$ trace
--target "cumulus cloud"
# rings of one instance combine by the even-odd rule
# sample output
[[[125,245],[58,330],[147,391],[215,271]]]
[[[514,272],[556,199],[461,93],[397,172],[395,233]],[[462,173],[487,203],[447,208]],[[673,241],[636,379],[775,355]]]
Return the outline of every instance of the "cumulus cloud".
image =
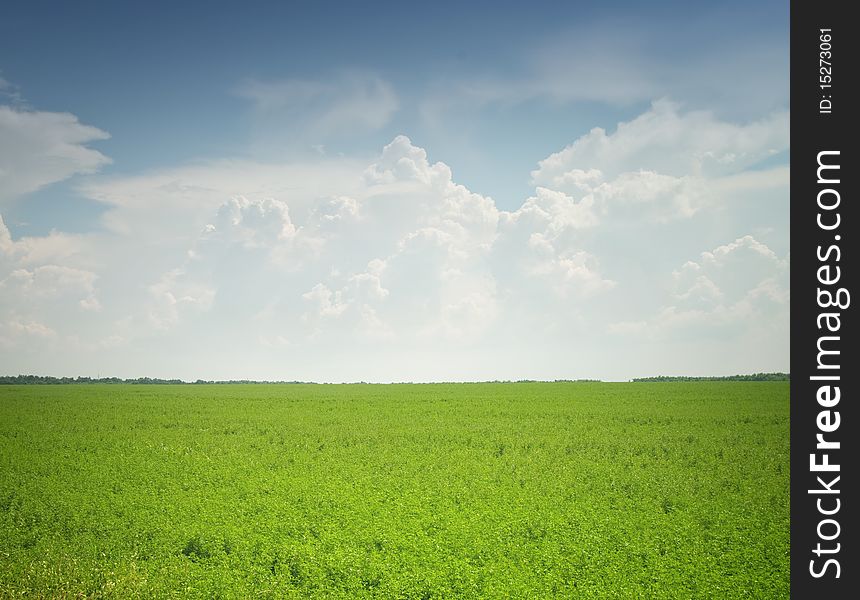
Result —
[[[156,329],[166,330],[177,324],[185,314],[204,312],[211,307],[216,291],[193,281],[188,281],[185,272],[180,269],[176,269],[164,274],[159,280],[148,287],[151,301],[148,315],[149,321]]]
[[[180,240],[183,244],[194,239],[205,226],[212,223],[213,215],[225,202],[238,197],[256,199],[268,198],[288,203],[291,219],[303,219],[320,198],[351,196],[360,185],[360,174],[366,163],[344,158],[319,158],[312,161],[299,160],[286,163],[264,163],[245,161],[224,160],[203,164],[165,169],[134,176],[91,179],[79,184],[79,192],[90,199],[103,203],[108,208],[101,220],[107,229],[118,234],[165,244]]]
[[[342,299],[342,295],[340,292],[334,293],[324,284],[318,283],[308,292],[302,294],[302,298],[309,304],[311,311],[303,316],[306,320],[316,317],[324,318],[331,317],[336,317],[343,313],[347,306]]]
[[[574,295],[585,296],[610,289],[615,283],[600,276],[597,258],[583,248],[583,240],[579,230],[594,227],[596,220],[592,199],[588,197],[578,202],[564,193],[538,187],[535,196],[530,198],[516,211],[502,213],[495,250],[501,259],[498,268],[507,273],[510,265],[517,265],[525,276],[525,281],[514,280],[514,291],[522,285],[531,288],[539,280],[549,289],[562,296]]]
[[[241,195],[222,203],[211,222],[205,225],[194,248],[189,251],[189,258],[199,260],[203,258],[225,260],[225,253],[235,253],[241,249],[249,251],[249,255],[263,253],[270,261],[294,262],[313,251],[319,242],[304,230],[300,231],[292,222],[287,202],[270,198],[248,199]]]
[[[276,378],[338,378],[354,360],[356,374],[375,365],[399,365],[418,352],[427,363],[402,375],[437,379],[473,360],[525,370],[543,360],[561,377],[574,353],[584,370],[592,349],[606,349],[606,330],[614,340],[665,340],[683,337],[742,339],[750,322],[773,328],[787,324],[787,263],[761,235],[721,234],[734,241],[701,254],[697,236],[727,222],[692,218],[711,210],[729,210],[725,197],[784,186],[784,170],[751,171],[750,167],[786,142],[779,117],[739,126],[705,113],[685,112],[672,103],[656,103],[648,112],[611,132],[593,131],[540,163],[533,175],[536,190],[515,211],[500,210],[492,199],[458,184],[450,167],[404,136],[397,136],[371,161],[326,157],[275,164],[217,161],[127,177],[90,177],[79,191],[105,204],[105,231],[83,237],[59,233],[14,241],[0,219],[0,316],[7,354],[36,340],[59,347],[73,343],[96,355],[110,346],[113,357],[141,344],[183,344],[190,370],[206,355],[218,364],[236,355],[271,376],[286,363],[299,370]],[[685,235],[697,244],[690,253],[667,246],[663,261],[640,261],[642,273],[631,279],[629,264],[682,219],[695,231]],[[665,296],[649,304],[658,286],[665,286]],[[623,240],[612,227],[623,222]]]
[[[661,337],[696,335],[700,340],[715,336],[722,337],[745,330],[757,329],[775,330],[788,328],[789,300],[789,258],[780,258],[766,245],[748,235],[709,251],[702,252],[698,260],[689,260],[672,273],[672,290],[666,303],[656,315],[644,321],[615,322],[608,326],[612,333],[633,333]]]
[[[562,150],[541,161],[532,175],[534,182],[563,190],[567,175],[573,170],[599,170],[605,179],[612,179],[625,172],[645,170],[676,177],[691,175],[715,177],[739,172],[772,155],[788,148],[789,138],[788,111],[780,111],[760,120],[741,125],[719,120],[709,111],[683,111],[677,103],[664,99],[653,103],[650,110],[628,122],[620,123],[611,135],[601,128],[596,128]]]
[[[109,135],[100,129],[80,123],[77,117],[68,113],[42,112],[0,105],[0,202],[29,193],[79,173],[93,173],[111,161],[103,154],[87,146],[91,142],[107,139]]]
[[[215,224],[208,224],[205,230],[212,235],[223,234],[247,246],[259,246],[279,242],[294,236],[297,231],[289,216],[289,207],[285,202],[269,198],[253,200],[240,196],[230,200],[221,206],[216,215]]]
[[[345,194],[293,197],[289,190],[275,198],[236,196],[213,208],[179,264],[166,269],[148,289],[155,302],[149,309],[152,322],[165,331],[200,310],[211,311],[211,319],[233,319],[253,313],[259,339],[271,341],[273,333],[287,339],[339,337],[349,339],[413,341],[476,340],[504,316],[506,302],[525,306],[538,289],[556,300],[595,296],[612,288],[613,282],[600,274],[598,259],[582,248],[582,241],[570,233],[588,225],[589,213],[563,194],[542,189],[517,212],[498,211],[493,201],[455,182],[450,168],[442,162],[431,162],[425,150],[398,135],[371,165],[355,172],[361,183]],[[260,292],[238,303],[229,299],[239,288]],[[117,216],[123,216],[124,206],[117,207]]]
[[[725,202],[729,192],[769,185],[787,185],[788,177],[786,168],[774,168],[753,174],[746,171],[758,163],[787,149],[789,140],[788,112],[779,112],[761,120],[742,125],[721,121],[707,111],[685,111],[677,104],[664,99],[654,103],[647,112],[628,122],[620,123],[612,134],[598,127],[565,148],[541,161],[531,175],[534,184],[580,197],[580,207],[588,207],[593,215],[592,223],[603,217],[618,219],[644,219],[660,222],[691,217],[704,207],[716,202]]]

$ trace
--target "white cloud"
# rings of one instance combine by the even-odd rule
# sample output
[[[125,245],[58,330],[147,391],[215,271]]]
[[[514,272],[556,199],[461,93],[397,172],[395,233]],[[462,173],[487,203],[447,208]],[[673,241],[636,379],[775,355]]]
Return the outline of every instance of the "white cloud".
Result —
[[[99,275],[83,267],[86,262],[80,255],[86,246],[79,237],[53,233],[47,236],[13,240],[0,216],[0,344],[7,349],[21,348],[37,340],[39,344],[56,341],[65,332],[77,331],[80,324],[88,323],[101,311],[102,307],[96,283]]]
[[[293,202],[288,191],[279,198],[236,197],[221,203],[191,240],[180,262],[165,269],[148,291],[159,301],[148,319],[164,330],[184,320],[182,302],[212,312],[212,319],[234,320],[241,314],[254,314],[254,325],[265,330],[257,338],[271,340],[273,333],[294,341],[299,331],[316,339],[330,335],[366,339],[475,340],[505,312],[501,297],[515,300],[521,287],[540,288],[556,298],[592,296],[610,289],[613,283],[599,275],[597,260],[564,233],[579,226],[576,207],[567,206],[572,200],[549,190],[541,190],[525,209],[515,214],[500,212],[491,200],[455,183],[448,165],[429,162],[426,152],[401,135],[384,148],[377,162],[356,172],[362,181],[347,194],[306,195]],[[260,291],[244,307],[228,306],[229,290],[241,287]],[[531,234],[546,236],[551,252],[528,245]],[[528,258],[509,265],[506,253],[520,251]],[[546,216],[531,223],[524,215],[532,211]],[[179,284],[193,288],[192,292],[174,291]],[[119,205],[116,216],[124,217],[125,206]],[[175,185],[162,191],[172,198]],[[208,203],[200,203],[195,210],[202,213]],[[509,231],[516,221],[516,236]]]
[[[0,251],[3,255],[10,254],[14,247],[10,232],[6,226],[1,214],[0,216]]]
[[[308,292],[302,294],[302,298],[307,301],[312,308],[312,312],[304,314],[306,320],[316,317],[336,317],[343,313],[347,306],[342,300],[342,294],[339,292],[335,294],[324,284],[318,283]]]
[[[226,160],[161,170],[136,176],[90,179],[79,186],[79,193],[108,206],[102,218],[103,223],[111,232],[161,244],[192,241],[206,225],[212,223],[213,215],[230,198],[273,199],[288,204],[291,219],[303,219],[320,198],[350,196],[361,186],[361,170],[366,164],[355,160],[323,157],[310,161],[303,160],[284,163],[266,163]]]
[[[595,169],[601,172],[604,180],[612,180],[624,173],[644,170],[675,177],[694,176],[715,177],[737,173],[774,154],[789,148],[789,116],[787,111],[780,111],[758,121],[740,125],[719,120],[709,111],[683,112],[678,104],[664,99],[653,103],[650,110],[628,122],[620,123],[611,135],[601,128],[596,128],[562,150],[541,161],[531,177],[536,184],[564,190],[570,173]]]
[[[359,219],[359,204],[357,200],[348,196],[338,196],[325,199],[313,207],[313,212],[311,220],[316,222],[318,227],[324,227],[328,224],[332,224],[344,221],[353,221]]]
[[[479,360],[485,377],[568,376],[575,356],[578,376],[603,376],[606,372],[584,371],[619,344],[639,340],[708,339],[743,340],[750,322],[761,332],[787,324],[787,265],[759,235],[738,238],[729,219],[695,218],[710,211],[739,212],[727,198],[783,189],[786,172],[748,170],[779,139],[780,118],[742,126],[724,122],[706,113],[685,113],[672,104],[659,104],[611,134],[592,132],[542,162],[534,175],[536,190],[516,211],[499,210],[492,200],[457,183],[449,166],[432,160],[406,136],[396,136],[373,161],[319,156],[311,160],[264,164],[247,161],[216,161],[128,177],[94,177],[79,186],[82,193],[105,204],[107,231],[78,237],[60,233],[14,241],[0,220],[0,279],[5,287],[0,307],[6,357],[37,339],[68,355],[65,365],[88,356],[119,361],[155,345],[177,348],[172,363],[153,357],[147,372],[196,378],[257,376],[284,379],[366,378],[444,378]],[[679,232],[682,224],[695,250],[664,243],[665,231]],[[716,234],[735,241],[697,256],[701,241]],[[656,245],[666,249],[662,259],[638,260]],[[654,287],[664,285],[665,296],[652,301]],[[202,362],[213,365],[214,372],[200,372]],[[700,127],[704,140],[687,131]],[[716,160],[732,153],[734,163]],[[630,263],[642,266],[632,278]],[[652,157],[676,148],[671,156]]]
[[[0,105],[0,202],[29,193],[79,173],[93,173],[111,161],[108,157],[86,145],[92,142],[107,139],[109,135],[100,129],[80,123],[77,117],[68,113],[41,112]]]
[[[248,248],[270,247],[292,239],[296,234],[296,229],[290,218],[288,205],[283,201],[268,198],[251,200],[239,195],[222,204],[218,210],[212,223],[207,224],[204,228],[205,239],[210,242],[215,239],[228,244],[238,244]]]
[[[157,330],[166,330],[176,325],[184,314],[206,312],[212,305],[216,291],[193,281],[188,281],[182,269],[176,269],[164,274],[158,281],[148,287],[150,298],[148,319]]]
[[[56,337],[56,332],[52,329],[42,323],[34,321],[21,320],[20,318],[13,317],[5,321],[0,321],[0,349],[14,350],[22,344],[40,344],[46,340],[50,340]]]
[[[83,273],[92,269],[88,255],[95,251],[92,241],[84,236],[52,232],[44,236],[27,236],[14,241],[0,214],[0,279],[15,270],[37,268],[48,265],[62,265],[63,269],[72,268],[67,272]]]
[[[711,113],[702,111],[683,112],[677,104],[663,100],[654,103],[649,111],[628,122],[620,123],[612,134],[597,128],[540,162],[532,177],[534,184],[581,198],[578,205],[582,211],[588,209],[590,218],[579,220],[593,225],[602,219],[664,222],[691,217],[708,205],[728,203],[734,194],[767,187],[788,186],[787,168],[779,167],[761,171],[746,171],[753,165],[788,148],[788,112],[779,112],[757,122],[740,125],[718,120]]]
[[[534,197],[530,197],[518,210],[506,215],[507,222],[514,223],[528,222],[527,228],[538,228],[554,237],[562,234],[566,231],[594,227],[597,223],[597,217],[594,211],[594,199],[590,196],[586,196],[578,202],[571,196],[565,193],[538,186]]]
[[[371,184],[390,184],[399,181],[416,181],[432,187],[443,188],[450,183],[451,175],[450,167],[441,162],[430,165],[426,151],[422,148],[413,146],[410,139],[404,135],[399,135],[392,142],[385,146],[379,160],[368,168],[365,172],[366,181]]]
[[[698,261],[688,261],[672,273],[673,288],[663,308],[653,317],[644,321],[611,322],[609,332],[646,334],[653,337],[695,337],[700,340],[734,334],[739,335],[748,330],[767,330],[774,331],[787,329],[790,302],[788,278],[789,274],[788,258],[780,258],[768,247],[748,234],[732,242],[702,253]]]
[[[578,202],[565,193],[538,187],[535,196],[528,199],[517,211],[501,213],[498,238],[494,246],[494,252],[498,258],[496,265],[497,275],[503,281],[508,280],[509,294],[520,296],[520,289],[529,289],[526,302],[535,303],[531,290],[536,284],[561,297],[584,297],[611,289],[615,283],[600,274],[597,258],[584,249],[584,238],[580,231],[596,226],[597,221],[592,198],[587,197]],[[511,271],[511,266],[516,266],[523,277],[516,277],[517,271]]]
[[[15,269],[4,279],[0,280],[0,291],[7,296],[6,301],[13,301],[17,300],[24,304],[30,304],[44,300],[56,298],[66,295],[71,295],[78,299],[79,306],[86,310],[98,310],[102,307],[97,297],[94,283],[97,278],[96,274],[92,272],[59,265],[50,264],[37,267],[32,270],[22,269]]]

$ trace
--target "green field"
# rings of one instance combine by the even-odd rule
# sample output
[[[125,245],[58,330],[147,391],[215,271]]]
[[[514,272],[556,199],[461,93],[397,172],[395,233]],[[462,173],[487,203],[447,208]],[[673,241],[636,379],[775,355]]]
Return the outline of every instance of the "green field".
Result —
[[[580,598],[786,598],[789,593],[789,383],[698,382],[694,383],[545,383],[396,385],[118,385],[0,386],[0,597],[61,597]]]

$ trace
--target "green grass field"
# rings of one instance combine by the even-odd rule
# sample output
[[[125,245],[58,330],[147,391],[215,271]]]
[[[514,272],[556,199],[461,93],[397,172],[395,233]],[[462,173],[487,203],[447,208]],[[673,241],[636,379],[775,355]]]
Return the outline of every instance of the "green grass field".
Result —
[[[789,383],[698,382],[694,383],[547,383],[402,385],[0,386],[0,597],[34,597],[558,598],[786,598],[789,590]]]

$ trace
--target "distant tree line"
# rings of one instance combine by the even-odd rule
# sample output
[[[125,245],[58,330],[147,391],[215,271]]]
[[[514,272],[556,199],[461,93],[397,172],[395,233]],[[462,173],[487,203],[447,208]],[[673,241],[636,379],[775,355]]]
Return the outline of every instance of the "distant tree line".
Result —
[[[264,381],[242,380],[207,381],[199,379],[193,382],[188,382],[178,379],[166,379],[145,377],[130,379],[125,379],[114,377],[93,378],[89,377],[59,377],[32,375],[17,375],[15,376],[0,376],[0,385],[52,385],[75,384],[125,384],[148,385],[180,384],[185,385],[208,384],[297,384],[306,382],[292,381]]]
[[[681,382],[704,381],[790,381],[790,373],[773,372],[775,373],[762,373],[722,376],[706,376],[702,377],[684,376],[662,376],[639,378],[634,378],[632,382]]]
[[[311,384],[316,382],[290,381],[260,381],[243,379],[239,380],[199,380],[188,382],[178,379],[166,379],[145,377],[130,379],[125,379],[114,377],[102,377],[98,378],[84,377],[59,377],[32,375],[17,375],[15,376],[0,376],[0,385],[51,385],[74,384],[114,384],[159,385],[169,384],[177,385],[224,384]],[[700,377],[682,376],[658,376],[632,379],[633,382],[680,382],[703,381],[789,381],[791,376],[787,373],[756,373],[754,374]],[[578,379],[574,380],[556,379],[555,383],[586,382],[601,382],[595,379]],[[541,381],[533,380],[501,381],[497,380],[488,383],[538,383]]]

